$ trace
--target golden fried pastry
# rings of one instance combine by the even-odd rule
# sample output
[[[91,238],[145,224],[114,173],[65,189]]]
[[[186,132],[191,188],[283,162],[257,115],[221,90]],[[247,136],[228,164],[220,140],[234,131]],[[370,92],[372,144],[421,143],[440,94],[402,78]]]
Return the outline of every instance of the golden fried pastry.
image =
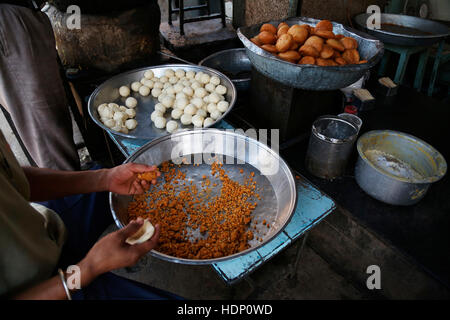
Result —
[[[366,60],[361,60],[357,63],[360,64],[364,64],[369,62]]]
[[[323,50],[320,53],[321,58],[326,59],[327,59],[331,58],[334,54],[334,49],[330,46],[326,44],[323,46]]]
[[[338,51],[342,52],[346,49],[345,48],[341,42],[335,39],[329,39],[325,42],[334,49]]]
[[[318,52],[322,51],[323,47],[324,41],[323,39],[317,36],[312,36],[308,38],[304,44],[310,46],[314,47]]]
[[[278,25],[277,29],[279,29],[284,26],[288,26],[289,28],[289,26],[286,22],[282,22]]]
[[[284,53],[279,53],[278,56],[284,60],[289,60],[290,62],[294,61],[298,61],[301,57],[299,53],[297,51],[291,50],[290,51],[282,52]]]
[[[291,50],[298,50],[298,49],[300,46],[300,44],[294,41],[293,41],[292,45],[290,49]]]
[[[314,65],[315,63],[315,58],[310,56],[305,56],[297,63],[300,64],[306,65],[304,64]]]
[[[337,64],[336,62],[330,59],[317,58],[316,60],[316,64],[319,66],[336,66]]]
[[[345,36],[341,34],[337,34],[336,36],[335,34],[335,39],[338,40],[340,40],[344,38]]]
[[[262,31],[258,36],[258,37],[262,44],[275,44],[276,42],[276,38],[275,34],[272,33],[267,31]]]
[[[323,20],[319,22],[318,22],[315,28],[315,30],[316,32],[320,30],[329,31],[333,31],[333,25],[331,21],[327,20]]]
[[[260,32],[267,31],[273,34],[277,34],[277,28],[271,24],[267,23],[265,24],[263,24],[260,29]]]
[[[315,58],[320,56],[320,55],[319,51],[314,47],[309,45],[304,44],[299,50],[299,53],[304,56],[308,56],[315,57]]]
[[[358,48],[358,44],[356,40],[352,38],[348,37],[345,37],[340,40],[340,41],[346,50],[356,49]]]
[[[271,53],[277,53],[278,51],[275,45],[269,44],[265,44],[261,46],[261,48]]]
[[[276,43],[276,47],[279,53],[280,52],[285,52],[289,50],[294,42],[292,35],[288,34],[282,34],[278,39]]]
[[[360,60],[360,56],[357,50],[355,49],[349,49],[351,50],[347,50],[342,54],[342,58],[346,60],[348,64],[357,64]]]
[[[277,36],[280,37],[282,35],[287,33],[290,27],[288,25],[284,25],[280,27],[277,32]]]
[[[345,65],[347,64],[346,60],[341,57],[338,57],[334,59],[335,62],[340,65]]]
[[[254,43],[255,45],[260,46],[262,45],[262,43],[259,39],[257,35],[256,37],[251,38],[250,41]]]
[[[333,59],[342,57],[341,53],[338,51],[334,50],[334,53],[332,57]]]
[[[288,30],[288,34],[291,34],[293,37],[294,41],[299,42],[297,43],[303,44],[308,37],[309,34],[307,29],[298,25],[294,25]]]
[[[335,38],[335,34],[331,31],[323,30],[316,30],[315,35],[319,36],[326,39],[333,39]]]
[[[306,24],[303,24],[299,26],[304,28],[308,31],[308,35],[311,31],[311,29],[312,27]]]

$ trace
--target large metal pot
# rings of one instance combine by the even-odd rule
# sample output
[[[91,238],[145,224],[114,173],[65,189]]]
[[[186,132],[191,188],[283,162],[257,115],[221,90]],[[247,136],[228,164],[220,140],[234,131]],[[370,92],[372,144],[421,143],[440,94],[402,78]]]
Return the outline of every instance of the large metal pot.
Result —
[[[386,203],[394,205],[413,205],[424,197],[430,185],[439,180],[445,175],[447,168],[446,162],[442,155],[433,147],[420,139],[405,133],[387,130],[371,131],[361,136],[357,143],[357,148],[359,156],[355,170],[355,178],[359,186],[372,197]]]

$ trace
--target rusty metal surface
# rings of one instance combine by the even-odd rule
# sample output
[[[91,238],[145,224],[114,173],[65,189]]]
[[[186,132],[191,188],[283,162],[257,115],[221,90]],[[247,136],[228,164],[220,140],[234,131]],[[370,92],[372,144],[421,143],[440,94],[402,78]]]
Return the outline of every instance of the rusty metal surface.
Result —
[[[270,78],[290,87],[301,89],[322,91],[325,90],[333,90],[346,87],[354,83],[362,77],[371,68],[379,62],[384,52],[384,46],[382,42],[372,36],[334,22],[333,24],[335,33],[355,38],[358,42],[361,59],[368,60],[367,64],[323,67],[314,65],[299,65],[284,61],[276,57],[252,43],[249,39],[257,35],[262,24],[247,27],[239,28],[237,32],[239,38],[246,48],[247,54],[253,65],[260,72]],[[307,24],[314,27],[320,20],[302,17],[286,19],[285,21],[288,25],[301,24]],[[276,26],[283,21],[271,21],[270,23]]]

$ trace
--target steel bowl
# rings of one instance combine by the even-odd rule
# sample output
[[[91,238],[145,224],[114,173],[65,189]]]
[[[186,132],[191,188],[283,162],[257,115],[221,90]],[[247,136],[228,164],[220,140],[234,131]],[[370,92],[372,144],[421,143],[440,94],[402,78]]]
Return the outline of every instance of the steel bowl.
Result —
[[[239,28],[237,32],[239,38],[242,42],[247,50],[247,54],[254,67],[262,74],[287,86],[301,89],[322,91],[323,90],[334,90],[344,88],[354,83],[363,77],[369,69],[376,65],[380,60],[384,51],[384,46],[382,42],[375,38],[369,35],[337,23],[333,22],[334,32],[355,38],[358,41],[361,58],[369,61],[365,64],[325,67],[313,65],[300,65],[287,62],[278,58],[254,44],[249,39],[257,35],[262,24],[247,27]],[[308,18],[300,17],[298,18],[291,18],[285,21],[290,26],[297,24],[307,24],[314,27],[320,20]],[[271,24],[277,26],[281,21],[272,21]]]
[[[101,84],[91,95],[88,102],[88,111],[90,116],[96,124],[105,130],[119,136],[132,139],[141,139],[150,140],[170,134],[164,129],[160,129],[156,128],[150,118],[151,113],[154,111],[154,107],[158,100],[150,95],[145,98],[138,93],[132,92],[130,96],[135,97],[138,101],[138,105],[136,109],[136,118],[138,125],[136,129],[132,130],[127,134],[115,131],[102,124],[96,108],[101,104],[114,102],[120,105],[125,105],[125,98],[121,97],[119,93],[118,88],[123,85],[129,85],[135,81],[140,81],[146,70],[152,70],[157,77],[161,77],[166,69],[182,69],[186,71],[204,72],[212,76],[214,75],[219,77],[222,83],[227,89],[226,99],[229,103],[229,107],[227,111],[209,127],[213,126],[224,118],[231,111],[235,104],[237,97],[237,93],[236,88],[231,80],[223,74],[213,69],[201,66],[182,64],[169,64],[165,65],[141,68],[129,71],[115,76]],[[193,125],[182,125],[180,121],[176,120],[180,129],[194,129]],[[171,119],[170,114],[166,113],[166,120]]]
[[[388,130],[369,131],[361,136],[356,144],[359,155],[355,169],[355,178],[359,186],[369,195],[383,202],[394,205],[413,205],[424,197],[430,185],[439,180],[446,174],[447,166],[445,159],[436,149],[422,140],[406,133]]]
[[[232,49],[220,51],[213,54],[200,61],[199,65],[205,66],[219,71],[228,76],[232,81],[238,91],[244,91],[250,89],[252,65],[248,57],[244,48],[239,48],[235,49]],[[238,77],[241,73],[242,77]]]
[[[397,14],[391,14],[381,13],[381,24],[389,24],[402,27],[412,28],[429,34],[418,34],[414,32],[409,33],[406,29],[403,33],[393,30],[376,29],[372,30],[367,28],[367,21],[370,15],[368,14],[361,14],[355,17],[355,21],[359,29],[365,31],[379,39],[385,43],[407,46],[429,46],[444,39],[450,35],[450,29],[446,26],[440,23],[430,20],[417,17]]]
[[[186,179],[201,188],[202,176],[210,174],[211,154],[221,157],[228,175],[232,179],[240,182],[253,171],[258,187],[264,189],[259,192],[261,199],[251,215],[259,220],[264,219],[271,224],[271,228],[255,231],[256,238],[250,241],[250,248],[239,253],[220,258],[199,260],[191,259],[185,259],[167,255],[155,250],[151,251],[152,256],[175,263],[196,265],[209,264],[234,258],[251,252],[263,246],[277,236],[289,222],[296,206],[297,195],[295,180],[287,164],[281,159],[279,155],[264,144],[252,138],[232,132],[213,129],[204,129],[181,132],[168,136],[164,136],[146,144],[127,159],[125,163],[132,162],[158,165],[165,161],[171,160],[175,162],[181,158],[190,159],[191,155],[202,155],[202,159],[194,158],[193,162],[200,165],[185,165],[181,167],[186,174]],[[110,206],[116,225],[121,229],[127,224],[128,218],[127,209],[128,203],[132,200],[132,196],[119,195],[114,193],[110,193]],[[256,237],[264,238],[262,242],[257,241]],[[212,195],[217,194],[218,190],[213,189]],[[243,169],[244,175],[239,171]]]

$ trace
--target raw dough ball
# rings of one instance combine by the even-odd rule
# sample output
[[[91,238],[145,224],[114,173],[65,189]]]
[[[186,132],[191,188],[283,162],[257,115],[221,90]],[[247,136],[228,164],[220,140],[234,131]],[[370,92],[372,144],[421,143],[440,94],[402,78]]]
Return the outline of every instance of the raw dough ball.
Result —
[[[215,120],[209,117],[205,119],[203,125],[204,127],[208,127],[212,125],[213,123],[214,125]]]
[[[173,85],[169,82],[167,82],[163,84],[163,89],[166,89],[172,86]]]
[[[180,118],[183,114],[183,110],[177,109],[173,109],[171,113],[171,117],[174,119],[180,119]]]
[[[195,88],[194,96],[197,97],[202,98],[206,96],[207,95],[207,91],[203,88],[197,88],[196,90]]]
[[[109,120],[104,121],[105,126],[107,126],[109,128],[113,128],[115,126],[116,122],[112,119],[107,119]]]
[[[178,82],[179,80],[179,78],[175,76],[169,78],[169,83],[174,84]]]
[[[140,82],[143,86],[146,79],[147,80],[146,78],[142,78],[140,81]]]
[[[140,229],[134,234],[126,239],[125,242],[130,245],[140,244],[145,242],[150,239],[153,235],[155,230],[152,224],[146,219],[144,223]]]
[[[164,93],[164,91],[162,91],[162,92],[158,97],[158,99],[157,97],[159,103],[161,103],[163,99],[168,95]]]
[[[205,85],[205,89],[209,92],[214,92],[216,87],[214,84],[210,83],[209,83]]]
[[[185,93],[181,92],[180,92],[176,94],[176,99],[188,99],[188,98]]]
[[[107,107],[105,108],[100,112],[99,113],[100,117],[103,118],[108,119],[112,119],[113,115],[114,115],[114,111]]]
[[[229,107],[229,103],[225,101],[220,101],[217,105],[217,109],[221,112],[225,112],[228,108]]]
[[[166,126],[166,130],[170,133],[174,132],[178,127],[178,123],[176,121],[172,120],[171,120],[167,122]]]
[[[128,134],[129,132],[129,131],[125,126],[121,126],[120,132],[125,133],[123,134]]]
[[[210,103],[209,98],[209,96],[205,96],[203,99],[205,106],[206,108],[206,105]]]
[[[204,104],[204,103],[203,99],[199,98],[195,98],[191,99],[190,103],[197,107],[197,108],[201,108]]]
[[[125,102],[125,105],[129,108],[134,108],[136,107],[138,102],[137,101],[134,97],[128,97]]]
[[[128,86],[121,86],[119,89],[119,94],[123,97],[128,97],[130,94],[130,90]]]
[[[184,87],[182,84],[178,83],[173,86],[175,93],[179,93],[183,91]]]
[[[163,117],[163,113],[159,111],[156,110],[152,112],[151,117],[151,119],[154,123],[156,120],[156,118],[161,117]]]
[[[222,113],[218,110],[214,110],[216,111],[213,111],[210,115],[211,118],[215,120],[219,119],[222,115]]]
[[[166,124],[166,119],[162,117],[156,117],[154,123],[156,128],[162,129],[165,128]]]
[[[159,82],[154,82],[154,84],[153,88],[163,89],[164,88],[164,84],[163,83],[158,81]],[[170,85],[169,83],[168,85]]]
[[[143,96],[147,96],[149,95],[151,90],[150,89],[150,88],[143,85],[143,87],[142,85],[139,89],[139,94]]]
[[[192,118],[192,123],[193,123],[195,127],[202,127],[203,125],[204,118],[202,116],[198,115],[194,115]]]
[[[128,109],[126,110],[125,111],[125,112],[128,116],[130,118],[134,118],[136,115],[136,111],[133,109]]]
[[[143,85],[139,82],[134,82],[131,84],[131,88],[134,92],[138,92],[140,87]]]
[[[219,77],[215,76],[212,76],[210,79],[210,83],[216,86],[220,85],[220,81],[221,82]]]
[[[221,102],[221,100],[218,94],[214,92],[209,95],[208,100],[210,103],[214,103],[217,104],[220,100]]]
[[[200,81],[201,83],[206,85],[207,84],[210,82],[210,76],[207,74],[203,74],[200,79]]]
[[[108,105],[109,109],[115,112],[118,111],[120,111],[119,105],[115,103],[109,103]]]
[[[160,96],[162,92],[163,91],[159,88],[153,88],[151,92],[152,96],[156,98]]]
[[[159,103],[155,105],[155,111],[158,111],[162,113],[163,115],[166,111],[166,107],[163,104]]]
[[[207,105],[207,112],[211,113],[211,114],[215,111],[217,110],[217,105],[215,103],[211,103]]]
[[[191,82],[187,80],[183,80],[185,81],[181,81],[181,84],[185,87],[191,87]]]
[[[97,109],[99,113],[103,111],[104,110],[106,109],[104,108],[108,108],[108,104],[104,103],[102,104],[100,104],[97,108]]]
[[[154,82],[153,81],[149,79],[145,79],[143,83],[143,85],[147,86],[148,88],[153,89],[154,86]]]
[[[174,98],[170,96],[166,96],[162,99],[161,103],[164,107],[169,108],[171,108],[173,106],[174,102]]]
[[[191,84],[191,88],[194,90],[199,89],[197,88],[202,88],[202,86],[199,82],[195,81]]]
[[[188,99],[184,98],[179,98],[181,99],[176,99],[175,104],[175,108],[177,108],[181,110],[184,110],[185,108],[189,103]]]
[[[199,72],[195,75],[194,79],[199,82],[201,82],[201,79],[204,73],[203,72]]]
[[[177,93],[175,87],[176,86],[170,86],[165,89],[167,94],[174,95]]]
[[[126,120],[125,117],[127,118],[127,117],[124,112],[115,112],[113,118],[116,121],[121,121],[121,122],[125,120]]]
[[[215,90],[217,94],[221,95],[225,95],[227,93],[227,89],[226,87],[222,85],[218,85]]]
[[[115,125],[115,126],[111,128],[113,130],[119,132],[123,129],[122,128],[120,125]]]
[[[186,78],[190,79],[194,79],[196,74],[194,71],[189,71],[187,72],[186,73]]]
[[[152,80],[150,79],[154,78],[154,74],[152,70],[147,70],[146,72],[145,70],[144,77],[147,79]]]
[[[204,118],[207,117],[207,113],[206,111],[202,109],[198,109],[196,113],[196,115],[198,115]]]
[[[197,110],[197,109],[193,104],[189,104],[189,106],[188,104],[184,110],[184,113],[192,116],[192,115],[196,114]]]
[[[119,106],[119,111],[124,112],[127,110],[129,109],[124,106]]]
[[[177,78],[181,78],[185,77],[185,73],[186,74],[184,70],[182,69],[177,69],[175,72],[175,76],[179,77]]]
[[[167,69],[166,71],[165,69],[164,76],[166,76],[168,78],[175,76],[175,72],[171,69]]]
[[[180,120],[183,125],[190,125],[192,122],[192,116],[188,114],[187,115],[186,113],[181,116]]]
[[[164,84],[165,82],[166,84],[169,80],[170,79],[166,76],[162,76],[164,77],[161,77],[159,81]]]
[[[183,88],[182,92],[187,96],[192,97],[194,95],[194,91],[191,87],[187,86]]]
[[[137,126],[137,121],[134,119],[129,119],[125,121],[125,125],[127,129],[132,130],[136,128]]]

